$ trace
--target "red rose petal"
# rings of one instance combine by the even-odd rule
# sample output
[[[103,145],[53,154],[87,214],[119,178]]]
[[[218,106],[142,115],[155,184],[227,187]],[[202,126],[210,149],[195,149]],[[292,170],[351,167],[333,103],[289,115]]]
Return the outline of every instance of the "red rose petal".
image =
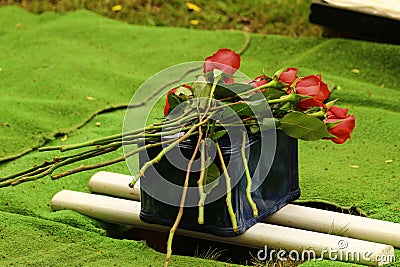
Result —
[[[296,68],[288,68],[286,71],[281,73],[278,79],[280,81],[289,84],[287,85],[291,85],[298,77],[297,75],[298,69]]]
[[[218,69],[227,74],[233,75],[237,70],[240,66],[240,55],[230,49],[224,48],[225,49],[220,49],[215,53],[213,55],[206,58],[204,64],[204,73],[207,73],[214,70],[214,69]]]

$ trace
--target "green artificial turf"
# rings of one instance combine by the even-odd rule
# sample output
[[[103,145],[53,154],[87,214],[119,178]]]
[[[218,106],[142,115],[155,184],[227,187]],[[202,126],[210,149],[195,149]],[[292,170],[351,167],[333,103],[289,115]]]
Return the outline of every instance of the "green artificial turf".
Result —
[[[40,16],[31,14],[24,10],[10,5],[0,8],[0,69],[0,84],[2,91],[1,105],[2,109],[0,136],[2,147],[0,151],[0,160],[19,154],[30,148],[39,146],[58,133],[67,133],[80,126],[96,112],[105,108],[128,103],[137,87],[154,74],[163,69],[176,64],[188,61],[204,60],[204,55],[211,54],[220,47],[230,47],[239,51],[245,40],[244,34],[239,32],[219,32],[215,33],[183,29],[134,26],[106,18],[84,10],[73,12],[66,15],[45,14]]]
[[[41,145],[57,145],[67,135],[66,143],[75,143],[121,132],[125,110],[110,111],[90,118],[100,111],[115,106],[128,104],[136,88],[149,77],[168,66],[189,61],[201,60],[223,46],[239,51],[244,45],[246,37],[241,32],[221,31],[215,32],[184,29],[135,26],[111,20],[86,11],[78,11],[66,14],[47,13],[37,16],[15,7],[0,7],[0,108],[0,158],[4,160]],[[330,202],[343,207],[357,206],[370,217],[400,223],[400,86],[400,46],[339,39],[315,39],[278,36],[251,35],[251,44],[243,55],[241,71],[252,77],[259,75],[263,68],[269,75],[283,66],[298,67],[301,74],[321,73],[324,80],[337,87],[332,97],[340,97],[340,106],[347,107],[356,117],[356,127],[351,138],[343,145],[336,145],[329,141],[299,142],[300,185],[302,192],[301,201],[319,201]],[[141,242],[115,239],[127,228],[94,220],[72,211],[51,212],[49,204],[53,195],[63,189],[88,192],[87,181],[96,170],[53,181],[48,177],[13,187],[0,188],[0,265],[27,266],[98,266],[160,266],[165,257],[149,248]],[[12,161],[0,163],[0,177],[41,162],[58,153],[34,151]],[[173,266],[214,266],[216,262],[173,255]],[[345,266],[349,264],[324,261],[320,262],[306,262],[304,266]],[[120,163],[103,169],[128,174],[126,164]],[[396,250],[398,261],[391,266],[400,264],[400,252]],[[117,150],[114,156],[123,153]]]
[[[133,242],[128,240],[114,239],[72,227],[66,224],[25,216],[0,212],[0,225],[1,257],[0,262],[1,266],[127,266],[161,266],[165,257],[164,255],[148,248],[145,242]],[[178,266],[193,266],[193,260],[189,257],[174,257],[171,261],[171,265]],[[226,266],[225,264],[214,261],[201,259],[196,259],[196,266]]]

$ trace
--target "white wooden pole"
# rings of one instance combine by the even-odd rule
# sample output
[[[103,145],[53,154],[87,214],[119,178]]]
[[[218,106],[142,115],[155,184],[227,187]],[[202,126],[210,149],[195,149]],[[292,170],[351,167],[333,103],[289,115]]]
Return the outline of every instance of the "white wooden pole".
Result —
[[[379,220],[329,211],[289,204],[270,216],[266,218],[263,222],[284,226],[337,235],[375,242],[389,244],[394,246],[400,249],[400,224],[396,223]],[[132,178],[131,176],[102,171],[93,175],[89,182],[89,187],[91,192],[104,194],[131,199],[138,200],[140,192],[138,183],[133,191],[128,185]]]
[[[256,255],[263,260],[267,260],[274,256],[282,257],[287,256],[292,257],[292,259],[301,259],[306,256],[316,259],[324,258],[334,260],[346,261],[375,266],[380,266],[391,261],[394,257],[394,248],[388,245],[320,233],[263,223],[258,223],[241,235],[233,237],[221,237],[193,231],[178,229],[178,233],[192,237],[257,248],[261,249]],[[67,209],[74,210],[82,214],[98,219],[114,223],[132,225],[136,227],[155,230],[168,231],[169,227],[153,224],[149,224],[141,221],[139,216],[140,212],[140,203],[136,201],[111,197],[102,195],[91,194],[67,190],[63,190],[56,194],[51,201],[53,211]],[[270,249],[274,249],[273,253]],[[285,250],[286,254],[282,251]]]
[[[136,200],[140,200],[140,181],[137,182],[134,188],[130,188],[128,185],[132,180],[132,176],[104,171],[101,171],[94,174],[89,181],[89,190],[94,193],[107,194],[105,195],[115,196],[128,199]]]

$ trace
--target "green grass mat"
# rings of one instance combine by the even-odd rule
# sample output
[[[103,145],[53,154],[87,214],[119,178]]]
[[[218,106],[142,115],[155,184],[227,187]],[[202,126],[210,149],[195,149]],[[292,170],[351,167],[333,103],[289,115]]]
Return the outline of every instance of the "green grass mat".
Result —
[[[133,26],[99,16],[87,11],[78,11],[65,15],[45,14],[40,16],[31,14],[24,10],[11,6],[5,6],[0,9],[0,86],[2,93],[0,104],[2,111],[0,133],[0,160],[23,152],[30,148],[39,146],[59,133],[67,133],[81,125],[93,114],[105,108],[128,103],[137,87],[143,82],[157,72],[169,66],[188,61],[204,60],[204,55],[211,54],[220,47],[230,47],[238,51],[243,45],[246,36],[239,32],[222,32],[215,33],[182,29]]]
[[[201,60],[222,46],[240,50],[246,41],[242,33],[229,31],[213,32],[182,29],[135,26],[107,19],[86,11],[63,14],[47,13],[37,16],[16,7],[0,7],[0,101],[0,159],[7,159],[43,144],[53,145],[61,143],[61,139],[67,132],[68,138],[64,143],[74,143],[120,132],[124,116],[123,110],[105,113],[88,120],[103,109],[128,103],[136,88],[150,76],[169,66],[188,61]],[[328,83],[340,87],[332,95],[340,98],[340,106],[351,108],[356,117],[356,127],[351,138],[343,145],[336,145],[328,141],[300,142],[299,168],[302,193],[301,201],[318,200],[330,202],[344,207],[357,206],[371,217],[400,223],[400,80],[400,46],[337,39],[297,39],[281,36],[251,35],[251,44],[242,57],[242,72],[255,77],[264,69],[271,74],[282,66],[298,67],[301,74],[321,73]],[[96,170],[53,181],[49,177],[14,187],[0,189],[0,265],[31,266],[113,266],[158,266],[164,261],[164,256],[148,248],[142,242],[113,239],[127,228],[93,220],[72,211],[51,212],[49,204],[53,195],[64,188],[87,192],[87,180]],[[34,151],[18,159],[0,164],[0,177],[42,161],[55,154]],[[175,266],[213,266],[217,263],[193,258],[173,256]],[[347,263],[319,262],[306,262],[304,266],[349,266]],[[126,165],[122,163],[104,169],[113,172],[128,173]],[[396,250],[398,260],[392,267],[400,264],[400,252]],[[95,122],[101,122],[101,127],[96,127]]]
[[[1,255],[0,266],[112,266],[161,266],[165,257],[164,255],[148,248],[144,242],[134,242],[127,240],[113,239],[69,226],[65,224],[14,214],[9,214],[4,212],[0,212],[0,223]],[[171,259],[171,265],[178,266],[193,266],[193,261],[191,257],[175,257]],[[196,262],[197,266],[211,267],[218,266],[227,266],[223,263],[209,260],[198,259],[197,257]]]

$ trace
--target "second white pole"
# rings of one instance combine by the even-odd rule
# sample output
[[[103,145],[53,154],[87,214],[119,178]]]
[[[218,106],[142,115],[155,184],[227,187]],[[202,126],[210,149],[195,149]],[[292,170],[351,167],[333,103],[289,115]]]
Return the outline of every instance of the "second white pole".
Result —
[[[268,223],[330,234],[343,236],[375,242],[389,244],[394,246],[400,248],[400,224],[396,223],[329,211],[289,204],[272,215],[267,217],[263,222]],[[110,172],[100,171],[92,176],[89,182],[89,188],[91,192],[105,194],[135,200],[140,200],[140,193],[139,184],[135,185],[135,189],[130,188],[128,185],[132,178],[128,175],[118,174]]]
[[[233,237],[222,237],[188,230],[178,229],[178,233],[188,236],[193,237],[256,248],[260,248],[257,256],[262,260],[269,260],[278,257],[284,258],[286,256],[296,260],[302,260],[306,257],[313,259],[324,259],[354,262],[374,266],[379,266],[388,263],[394,259],[394,250],[392,246],[388,245],[320,233],[286,227],[262,223],[258,223],[249,229],[241,235]],[[141,228],[165,231],[169,231],[169,227],[153,224],[149,224],[140,220],[140,203],[136,201],[100,195],[78,192],[67,190],[63,190],[58,193],[52,198],[51,205],[54,211],[67,209],[76,211],[87,216],[109,222],[121,224],[126,224]],[[276,250],[271,252],[271,248]]]

